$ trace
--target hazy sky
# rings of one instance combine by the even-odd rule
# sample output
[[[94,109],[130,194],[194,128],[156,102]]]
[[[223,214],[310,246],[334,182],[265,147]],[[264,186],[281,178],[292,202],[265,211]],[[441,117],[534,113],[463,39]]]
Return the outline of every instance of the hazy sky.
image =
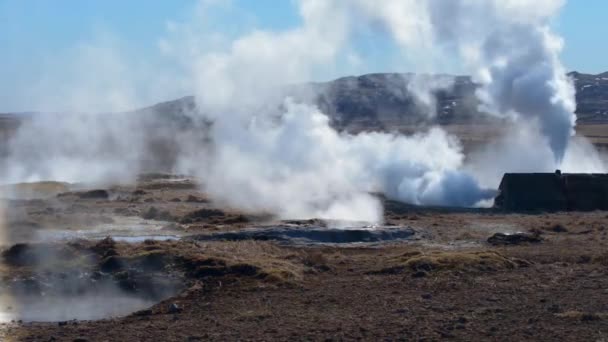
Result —
[[[122,86],[129,91],[137,92],[138,81],[149,82],[143,74],[162,66],[165,72],[177,68],[175,59],[162,53],[161,39],[169,37],[168,28],[177,23],[191,19],[197,0],[0,0],[0,112],[35,110],[59,110],[60,108],[40,108],[62,102],[36,98],[41,92],[52,93],[47,90],[65,83],[75,83],[76,78],[88,72],[87,82],[97,82],[97,73],[105,69],[90,62],[85,65],[74,65],[73,55],[84,52],[94,56],[96,45],[111,46],[119,51],[119,56],[112,55],[110,59],[126,59],[130,61],[142,61],[135,70],[128,66],[131,82]],[[569,70],[596,73],[608,70],[608,46],[605,42],[608,32],[605,16],[608,12],[608,0],[569,0],[555,24],[555,29],[564,37],[566,44],[562,59]],[[229,36],[238,34],[253,27],[264,29],[281,29],[297,26],[299,19],[293,0],[233,0],[233,7],[238,8],[240,15],[235,17],[219,11],[207,24],[214,30]],[[357,42],[361,56],[361,65],[355,70],[336,70],[334,75],[323,75],[329,79],[350,72],[358,73],[392,71],[416,71],[412,70],[394,70],[392,46],[374,37]],[[186,89],[177,88],[164,94],[148,94],[144,101],[159,101],[186,94]],[[444,72],[459,72],[446,65]],[[128,72],[112,64],[116,72]],[[103,80],[104,74],[98,76]]]

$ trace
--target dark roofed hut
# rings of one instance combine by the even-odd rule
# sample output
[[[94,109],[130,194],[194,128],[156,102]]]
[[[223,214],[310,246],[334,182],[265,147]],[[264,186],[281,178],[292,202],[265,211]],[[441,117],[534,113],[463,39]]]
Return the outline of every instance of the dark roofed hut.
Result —
[[[577,211],[608,210],[608,174],[562,174],[559,170],[554,173],[505,173],[499,187],[500,192],[495,201],[495,207],[510,211]]]

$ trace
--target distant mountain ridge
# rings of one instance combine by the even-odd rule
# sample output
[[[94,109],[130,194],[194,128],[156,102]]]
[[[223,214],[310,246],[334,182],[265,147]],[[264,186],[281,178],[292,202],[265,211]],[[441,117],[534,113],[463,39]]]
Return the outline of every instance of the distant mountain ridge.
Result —
[[[464,123],[481,123],[492,119],[477,111],[478,102],[475,96],[476,85],[468,76],[433,75],[386,73],[379,73],[345,77],[326,82],[316,82],[287,86],[285,92],[298,100],[316,105],[329,116],[332,124],[335,128],[359,130],[372,129],[389,130],[404,125],[410,125],[431,120],[439,124]],[[572,72],[567,74],[575,81],[578,123],[608,123],[608,72],[595,75]],[[129,112],[143,114],[157,114],[174,119],[183,118],[185,113],[196,110],[196,101],[192,95],[175,100],[159,103],[153,106]],[[435,104],[430,106],[419,101],[413,92],[416,87],[428,87],[433,95],[429,100]],[[7,114],[0,114],[0,122],[10,122],[15,115]],[[450,81],[452,85],[446,91],[437,86]],[[429,116],[430,109],[436,111]]]
[[[493,119],[478,111],[478,101],[475,95],[476,85],[469,76],[400,74],[394,73],[379,73],[345,77],[326,82],[314,82],[289,86],[285,92],[299,100],[316,105],[330,117],[332,125],[337,128],[358,130],[373,129],[388,130],[431,120],[439,124],[478,123],[488,122]],[[574,81],[576,91],[578,123],[608,123],[608,72],[595,75],[572,72],[568,74]],[[156,112],[175,115],[196,108],[195,97],[189,96],[178,100],[164,102],[135,112]],[[412,91],[414,81],[420,86],[432,88],[438,83],[451,81],[452,85],[446,90],[432,90],[434,105],[429,107],[421,103]],[[433,115],[429,116],[429,110],[434,110]]]
[[[578,121],[582,123],[608,123],[608,72],[601,73],[596,75],[590,74],[585,74],[577,72],[572,72],[568,74],[574,81],[576,90],[576,96]]]
[[[371,74],[354,77],[347,77],[328,82],[311,84],[318,94],[313,101],[326,113],[338,127],[367,126],[388,129],[402,125],[412,124],[429,119],[428,112],[434,110],[432,120],[439,124],[468,123],[482,123],[492,119],[478,111],[478,101],[475,95],[476,85],[469,76],[429,75],[399,74],[387,73],[385,74]],[[572,72],[567,75],[573,79],[576,91],[577,113],[578,123],[608,123],[608,72],[595,75]],[[433,83],[441,83],[441,78],[451,78],[454,84],[446,90],[442,89],[431,91],[435,103],[434,108],[422,106],[410,90],[409,85],[417,81],[422,87],[426,86],[432,88]]]

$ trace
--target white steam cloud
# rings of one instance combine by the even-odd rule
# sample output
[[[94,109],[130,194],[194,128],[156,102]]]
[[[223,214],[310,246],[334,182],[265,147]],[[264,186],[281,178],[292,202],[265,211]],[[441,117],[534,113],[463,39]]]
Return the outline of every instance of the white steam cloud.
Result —
[[[540,151],[549,151],[552,156],[542,163],[543,171],[568,161],[568,148],[576,118],[573,86],[559,60],[562,42],[551,30],[550,24],[564,3],[559,0],[351,0],[301,0],[297,3],[302,20],[299,26],[280,31],[254,30],[239,36],[227,38],[217,33],[188,28],[188,24],[170,24],[170,36],[159,42],[163,52],[174,56],[186,66],[190,79],[172,82],[180,86],[192,85],[198,109],[187,113],[192,122],[210,130],[200,134],[178,129],[178,138],[170,139],[171,133],[159,129],[164,123],[149,124],[147,130],[137,130],[138,120],[123,118],[105,124],[102,117],[65,117],[53,124],[37,119],[21,128],[11,145],[6,179],[32,180],[46,177],[74,181],[113,181],[130,177],[145,168],[146,155],[151,152],[143,140],[158,133],[178,147],[173,150],[175,171],[195,173],[216,201],[251,211],[264,211],[291,218],[314,217],[374,221],[381,221],[382,215],[380,203],[372,193],[383,193],[389,197],[416,204],[472,206],[493,197],[494,174],[512,171],[514,164],[536,165],[534,158],[524,159],[506,144],[500,145],[510,157],[499,164],[487,162],[491,153],[480,150],[467,166],[460,142],[437,126],[412,136],[381,133],[348,134],[335,131],[329,124],[328,117],[317,108],[284,95],[283,86],[312,78],[353,58],[352,48],[360,33],[372,31],[390,37],[412,61],[421,61],[421,69],[438,70],[447,59],[456,58],[480,85],[477,95],[484,111],[499,117],[510,119],[516,127],[524,127]],[[409,82],[410,91],[432,116],[435,104],[430,92],[453,85],[450,81],[430,82]],[[204,18],[216,2],[202,1],[198,13]],[[24,159],[23,154],[36,150],[35,159]],[[207,38],[192,37],[195,32]]]

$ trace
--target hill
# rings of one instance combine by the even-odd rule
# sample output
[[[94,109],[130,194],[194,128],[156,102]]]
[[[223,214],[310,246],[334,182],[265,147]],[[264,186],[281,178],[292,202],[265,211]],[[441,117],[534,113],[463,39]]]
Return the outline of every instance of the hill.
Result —
[[[395,73],[380,73],[345,77],[327,82],[322,82],[299,84],[286,87],[285,92],[301,101],[315,104],[330,117],[332,124],[339,129],[359,130],[372,129],[388,130],[429,121],[443,125],[487,122],[491,119],[477,110],[477,100],[474,93],[478,86],[467,76],[399,74]],[[575,82],[578,122],[582,124],[597,124],[608,123],[608,72],[595,75],[572,72],[568,74]],[[176,120],[186,125],[189,121],[184,114],[197,110],[194,97],[188,96],[180,99],[160,103],[153,106],[129,112],[133,114],[150,115],[158,114],[165,120]],[[36,114],[0,114],[0,127],[13,129],[20,118]],[[415,95],[415,90],[421,88],[431,89],[432,96],[426,101],[420,101]],[[445,90],[438,86],[451,82],[451,87]]]

